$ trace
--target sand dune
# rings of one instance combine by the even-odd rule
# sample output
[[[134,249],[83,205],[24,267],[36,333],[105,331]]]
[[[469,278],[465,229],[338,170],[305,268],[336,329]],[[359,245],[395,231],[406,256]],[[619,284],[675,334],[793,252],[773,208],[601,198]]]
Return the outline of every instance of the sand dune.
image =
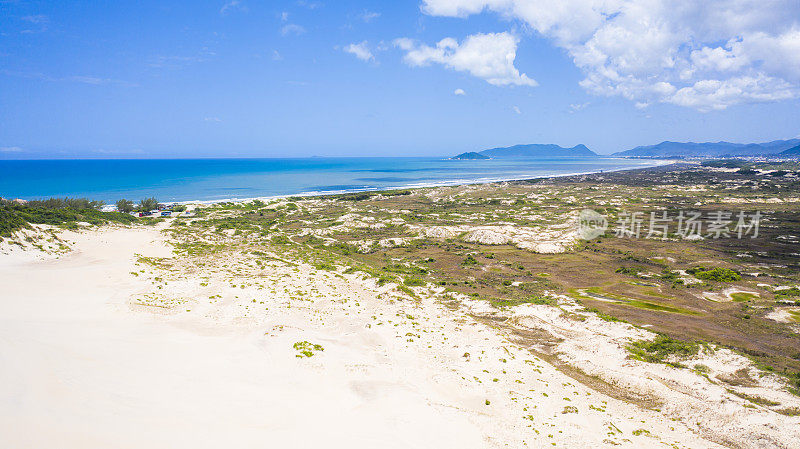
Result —
[[[172,251],[156,228],[111,228],[67,235],[75,250],[59,259],[39,260],[24,252],[0,256],[0,282],[4,285],[0,332],[0,441],[3,447],[380,447],[384,448],[577,447],[645,447],[664,443],[681,447],[718,447],[658,413],[607,397],[581,385],[478,322],[427,297],[418,302],[406,301],[357,276],[339,276],[309,268],[275,265],[268,281],[272,289],[242,288],[229,295],[224,274],[217,274],[203,291],[194,287],[198,279],[171,277],[167,292],[155,290],[149,274],[135,276],[137,255],[168,258]],[[186,297],[183,304],[168,310],[135,299],[155,294]],[[311,358],[298,358],[292,343],[306,340],[325,347]],[[304,301],[295,301],[280,292],[291,289],[306,294]],[[226,300],[207,301],[209,291],[219,291]]]

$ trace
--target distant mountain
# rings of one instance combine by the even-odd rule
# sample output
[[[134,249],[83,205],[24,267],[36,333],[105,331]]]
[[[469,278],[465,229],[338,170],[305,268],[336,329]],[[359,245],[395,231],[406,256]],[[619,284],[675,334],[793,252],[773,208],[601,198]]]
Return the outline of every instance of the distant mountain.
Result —
[[[690,142],[686,143],[665,141],[656,145],[641,146],[628,150],[611,154],[616,157],[710,157],[733,156],[764,156],[775,155],[800,144],[800,139],[792,139],[790,140],[780,140],[762,143],[741,144],[726,142],[716,142],[698,143]]]
[[[792,157],[800,156],[800,145],[793,147],[779,153],[779,156]]]
[[[553,144],[528,144],[526,145],[517,145],[508,147],[494,148],[481,151],[478,153],[463,153],[466,154],[476,154],[488,158],[523,157],[593,157],[598,155],[582,144],[570,148],[566,148]]]
[[[476,152],[465,152],[451,158],[451,159],[456,160],[477,160],[490,159],[490,157],[481,154]]]

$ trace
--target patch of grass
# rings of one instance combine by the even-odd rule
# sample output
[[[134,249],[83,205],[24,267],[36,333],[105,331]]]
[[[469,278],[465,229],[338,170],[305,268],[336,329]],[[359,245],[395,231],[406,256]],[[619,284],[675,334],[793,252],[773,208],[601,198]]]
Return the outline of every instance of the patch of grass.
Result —
[[[750,293],[742,292],[735,292],[737,293],[732,293],[730,296],[733,301],[738,302],[744,302],[756,299],[758,297],[755,295]]]
[[[376,194],[372,192],[359,192],[355,193],[351,193],[341,195],[337,198],[342,201],[361,201],[366,200],[374,196]]]
[[[637,269],[638,268],[626,267],[621,267],[617,269],[616,268],[615,273],[618,273],[627,275],[635,277],[638,277],[641,270]]]
[[[578,413],[578,411],[577,407],[573,406],[565,406],[562,411],[561,413],[564,414],[574,413]]]
[[[796,297],[800,296],[800,289],[797,287],[790,287],[792,288],[779,290],[775,292],[776,299],[784,299]]]
[[[512,307],[524,304],[529,304],[544,305],[557,306],[557,299],[543,296],[534,295],[526,298],[512,299],[489,298],[489,300],[493,307],[499,308]]]
[[[754,395],[750,395],[743,393],[731,389],[727,389],[728,392],[746,400],[752,403],[764,406],[775,406],[780,405],[780,403],[758,396]]]
[[[731,269],[717,267],[710,269],[706,269],[703,267],[696,267],[685,270],[690,274],[691,274],[697,278],[703,280],[717,282],[733,282],[741,280],[741,274]]]
[[[782,414],[786,416],[800,416],[800,407],[790,407],[792,408],[787,408],[779,410],[776,410],[776,412]]]
[[[468,255],[461,263],[462,266],[471,266],[478,265],[479,263],[472,255]]]
[[[635,341],[628,344],[627,348],[632,358],[643,361],[653,363],[664,363],[672,366],[683,367],[679,363],[669,360],[687,358],[697,354],[701,345],[695,342],[688,342],[675,339],[663,334],[658,334],[654,340],[645,340]]]
[[[301,341],[293,344],[293,348],[300,353],[295,356],[300,358],[304,358],[312,357],[317,352],[325,351],[324,350],[323,346],[305,341]]]
[[[403,285],[399,285],[398,284],[397,289],[409,296],[415,299],[419,299],[417,295],[409,288]]]
[[[320,270],[331,271],[335,271],[335,266],[328,262],[317,262],[313,264],[313,265],[315,269]]]
[[[292,242],[289,238],[283,235],[276,235],[271,238],[271,242],[274,244],[281,244],[285,245],[287,244],[291,244]]]
[[[584,311],[593,313],[599,318],[609,322],[627,322],[624,320],[620,319],[608,314],[603,312],[598,309],[594,308],[585,308]]]
[[[672,306],[668,306],[651,302],[636,300],[628,300],[625,304],[639,308],[663,312],[682,314],[691,315],[699,315],[699,313],[686,309],[676,307]]]
[[[576,299],[588,299],[602,301],[606,301],[638,308],[662,312],[690,315],[700,315],[700,313],[690,310],[674,306],[670,306],[636,299],[626,298],[604,292],[597,288],[589,288],[584,291],[578,290],[569,290]]]
[[[427,284],[424,280],[417,278],[412,277],[409,277],[405,278],[404,283],[407,286],[413,286],[411,287],[420,286],[424,286]]]

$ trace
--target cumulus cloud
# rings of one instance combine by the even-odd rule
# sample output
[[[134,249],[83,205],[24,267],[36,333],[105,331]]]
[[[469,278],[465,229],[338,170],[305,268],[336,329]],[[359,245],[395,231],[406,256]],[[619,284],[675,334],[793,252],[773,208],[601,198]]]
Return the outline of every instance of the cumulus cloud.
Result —
[[[800,3],[796,0],[710,0],[701,2],[692,0],[423,0],[422,9],[427,15],[461,17],[491,11],[511,20],[521,22],[566,51],[586,76],[580,85],[593,94],[624,97],[642,106],[658,102],[675,104],[702,110],[717,110],[741,103],[776,101],[800,97]]]
[[[521,73],[514,65],[519,38],[509,33],[499,33],[477,34],[469,36],[461,43],[452,38],[444,38],[432,47],[407,38],[401,38],[394,41],[395,46],[405,51],[404,62],[413,67],[425,66],[436,63],[457,71],[467,72],[474,76],[481,78],[493,85],[502,86],[514,85],[525,86],[537,86],[536,81]]]
[[[459,88],[458,88],[454,90],[454,95],[461,96],[467,95],[466,94],[466,93],[463,89]]]
[[[369,61],[374,60],[374,56],[369,48],[367,40],[363,42],[346,46],[343,50],[348,53],[352,54],[362,61]]]

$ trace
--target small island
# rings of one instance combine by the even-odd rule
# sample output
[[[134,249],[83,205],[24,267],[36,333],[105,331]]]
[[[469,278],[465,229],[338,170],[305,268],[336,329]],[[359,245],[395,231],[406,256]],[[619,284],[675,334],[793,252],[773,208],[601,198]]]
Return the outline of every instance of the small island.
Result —
[[[481,154],[477,152],[465,152],[450,158],[452,160],[487,160],[492,158]]]

